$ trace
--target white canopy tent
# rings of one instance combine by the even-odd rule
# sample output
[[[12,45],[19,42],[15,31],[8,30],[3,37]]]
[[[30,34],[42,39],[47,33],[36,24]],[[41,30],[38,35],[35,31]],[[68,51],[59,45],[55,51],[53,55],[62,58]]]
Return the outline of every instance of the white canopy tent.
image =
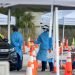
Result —
[[[0,13],[0,25],[8,25],[8,16]],[[13,25],[17,24],[16,23],[16,18],[13,16],[11,16],[10,20],[10,24]]]
[[[58,15],[59,15],[58,18],[58,23],[61,25],[63,25],[63,41],[64,39],[64,33],[65,25],[75,25],[75,17],[74,13],[75,15],[75,10],[59,10]],[[51,13],[47,13],[47,14],[42,15],[40,21],[41,25],[50,25],[51,17]]]
[[[75,15],[75,10],[59,10],[58,13],[59,17],[58,15],[58,22],[60,25],[64,25],[62,24],[67,25],[75,25],[75,17],[74,13]],[[50,24],[51,14],[52,13],[49,13],[42,15],[40,19],[40,23],[42,24],[46,24],[49,25]]]
[[[75,0],[48,0],[46,1],[46,0],[16,0],[16,1],[15,0],[0,0],[0,5],[1,5],[1,7],[9,7],[9,6],[14,6],[15,5],[17,6],[17,5],[33,5],[36,6],[36,5],[38,6],[41,5],[41,6],[44,5],[44,6],[51,6],[51,13],[53,14],[53,12],[54,12],[54,15],[50,16],[55,18],[52,19],[50,24],[52,25],[52,21],[53,21],[53,30],[54,30],[54,33],[53,34],[56,34],[55,39],[56,40],[56,49],[55,50],[56,50],[56,62],[57,62],[56,64],[58,64],[56,65],[57,66],[57,72],[56,75],[61,75],[59,74],[59,53],[58,52],[59,52],[58,38],[59,39],[59,36],[58,36],[58,7],[61,9],[62,6],[64,6],[63,9],[66,9],[68,7],[68,9],[73,8],[75,7]],[[9,14],[9,18],[8,19],[9,22],[8,22],[8,27],[10,31],[10,9],[8,14]],[[55,12],[53,11],[52,6],[56,6],[54,7],[55,9],[54,10],[55,10]],[[66,7],[66,6],[68,6]],[[65,8],[64,7],[65,7]]]

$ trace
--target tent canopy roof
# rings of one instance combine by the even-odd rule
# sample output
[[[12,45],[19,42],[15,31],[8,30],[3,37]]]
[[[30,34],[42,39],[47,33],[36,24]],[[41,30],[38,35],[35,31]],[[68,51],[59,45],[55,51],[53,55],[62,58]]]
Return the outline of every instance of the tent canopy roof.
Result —
[[[30,6],[30,7],[38,6],[39,7],[39,6],[46,6],[48,9],[50,9],[50,5],[52,5],[52,4],[59,7],[59,9],[75,9],[75,0],[16,0],[16,1],[15,0],[0,0],[0,5],[2,7],[2,6],[8,7],[8,6],[28,6],[29,7]],[[73,8],[71,8],[72,6]],[[70,7],[68,8],[68,7]],[[60,6],[60,7],[59,6]],[[65,7],[66,7],[66,8]]]
[[[74,13],[75,15],[75,10],[59,10],[58,14],[59,16],[58,15],[59,23],[60,25],[64,25],[62,24],[67,25],[75,25],[75,17]],[[45,24],[50,25],[51,13],[47,13],[47,14],[42,15],[40,21],[40,22],[42,25]]]
[[[44,0],[15,0],[17,1],[13,0],[0,0],[0,3],[5,3],[13,5],[18,4],[23,4],[27,5],[25,4],[30,5],[51,5],[51,4],[64,6],[73,6],[71,7],[75,6],[75,0],[46,0],[48,1]]]

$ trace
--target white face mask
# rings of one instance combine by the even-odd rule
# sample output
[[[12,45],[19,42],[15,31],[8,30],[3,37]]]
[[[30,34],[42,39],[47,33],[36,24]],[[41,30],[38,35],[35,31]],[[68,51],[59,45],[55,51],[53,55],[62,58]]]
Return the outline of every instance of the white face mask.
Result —
[[[47,29],[44,29],[44,31],[47,31]]]
[[[47,29],[43,29],[43,31],[49,31]]]

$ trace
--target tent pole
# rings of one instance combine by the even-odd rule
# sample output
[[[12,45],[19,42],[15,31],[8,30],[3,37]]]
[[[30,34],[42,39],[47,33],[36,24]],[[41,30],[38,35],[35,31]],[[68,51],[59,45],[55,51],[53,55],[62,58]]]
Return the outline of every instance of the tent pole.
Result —
[[[11,19],[10,14],[10,7],[8,10],[8,43],[10,43],[10,17]]]
[[[49,37],[52,37],[52,28],[53,16],[53,5],[51,5],[51,16],[49,28]]]
[[[56,33],[55,31],[56,35],[56,37],[55,35],[56,39],[56,63],[57,71],[56,75],[60,75],[59,72],[59,31],[58,18],[58,7],[55,7],[55,21],[56,25],[55,23],[56,27],[56,31],[55,29]]]
[[[52,21],[53,25],[53,50],[54,56],[53,57],[55,61],[56,59],[56,53],[55,48],[56,44],[55,37],[56,36],[55,31],[56,33],[55,28],[56,28],[55,23],[55,10],[53,8],[53,23]]]
[[[64,16],[63,18],[63,33],[62,44],[64,45],[64,31],[65,27],[64,22]],[[63,49],[64,46],[62,48],[62,60],[63,58],[63,51],[64,47]],[[62,63],[61,62],[61,64],[62,64]]]
[[[64,17],[63,20],[63,44],[64,42],[64,31],[65,27],[64,22]]]
[[[63,16],[63,36],[62,41],[64,45],[64,33],[65,27],[64,20],[65,22],[64,18]],[[62,52],[63,54],[63,51]]]
[[[62,35],[63,33],[62,38],[62,45],[64,45],[64,31],[65,27],[64,22],[64,16],[63,19],[63,31]],[[63,63],[62,61],[63,59],[63,51],[64,47],[63,49],[64,46],[62,46],[62,50],[61,59],[61,68]]]

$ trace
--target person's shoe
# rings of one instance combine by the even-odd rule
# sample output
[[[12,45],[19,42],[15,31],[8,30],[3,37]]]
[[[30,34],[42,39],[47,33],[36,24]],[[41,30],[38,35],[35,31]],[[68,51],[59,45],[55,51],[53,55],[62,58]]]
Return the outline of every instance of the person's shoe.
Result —
[[[41,70],[43,72],[46,70]]]
[[[54,73],[54,71],[49,71],[52,73]]]
[[[47,70],[47,67],[46,68]]]

